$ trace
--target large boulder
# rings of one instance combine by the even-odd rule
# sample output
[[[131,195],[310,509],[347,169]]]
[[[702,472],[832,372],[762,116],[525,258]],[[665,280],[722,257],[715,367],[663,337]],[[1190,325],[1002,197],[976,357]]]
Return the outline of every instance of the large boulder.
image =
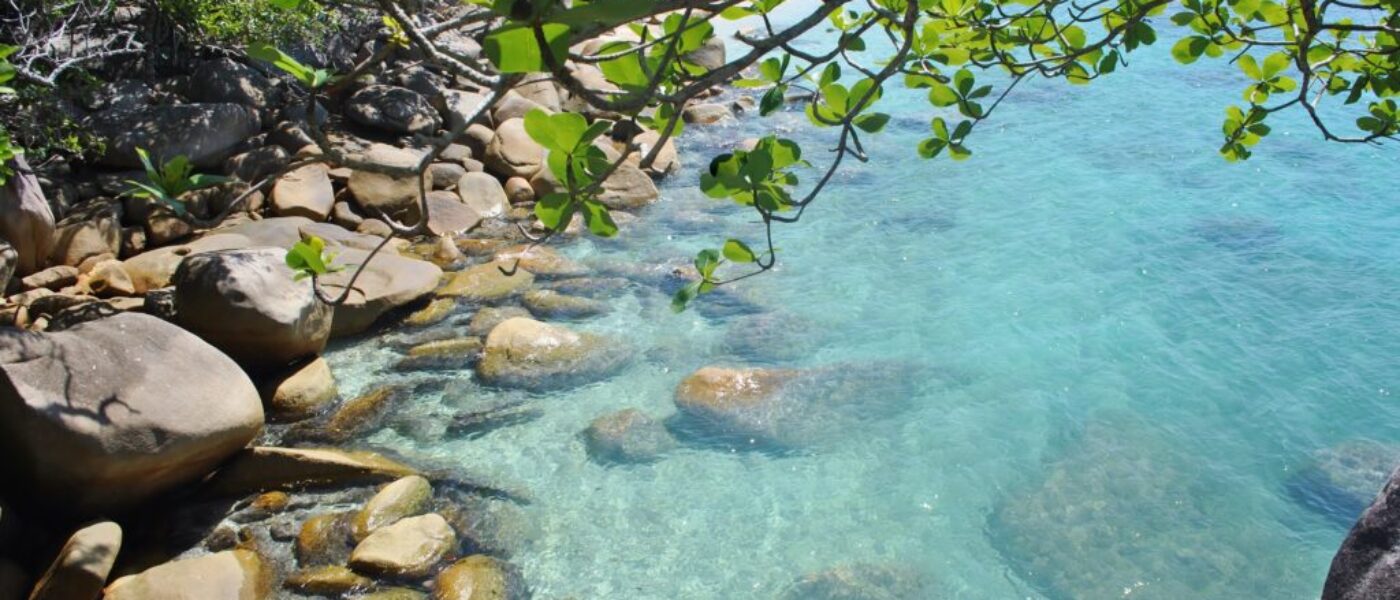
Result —
[[[267,93],[272,87],[266,78],[255,70],[230,58],[220,58],[204,64],[191,75],[189,94],[191,99],[199,102],[240,104],[260,108],[266,107],[268,103]]]
[[[137,148],[145,149],[162,162],[178,155],[186,156],[197,168],[212,168],[221,165],[233,148],[259,132],[260,118],[256,110],[249,106],[231,103],[160,105],[111,110],[95,114],[85,120],[85,126],[98,137],[106,140],[105,152],[99,161],[104,165],[123,168],[140,168],[141,164],[136,153]]]
[[[606,339],[595,334],[578,332],[526,318],[512,318],[496,326],[488,336],[477,371],[483,382],[492,385],[537,390],[555,389],[602,379],[612,374],[626,361],[628,353],[615,347]]]
[[[162,564],[135,575],[120,578],[107,587],[102,600],[194,600],[262,600],[270,597],[275,577],[275,568],[252,550],[236,549]]]
[[[250,370],[259,371],[279,369],[301,359],[316,355],[323,349],[330,334],[334,309],[316,297],[310,280],[297,281],[285,261],[285,250],[274,248],[255,248],[202,253],[186,257],[174,275],[176,316],[177,323],[219,348]]]
[[[299,168],[280,177],[274,185],[271,192],[271,201],[274,213],[279,216],[300,216],[316,221],[323,221],[328,218],[335,203],[335,193],[328,175],[329,169],[325,164],[316,163]]]
[[[442,121],[436,110],[424,96],[415,91],[400,87],[384,85],[371,85],[354,92],[345,104],[346,114],[356,123],[394,133],[407,134],[431,134],[441,127]]]
[[[255,386],[233,361],[197,337],[160,319],[137,313],[123,313],[53,333],[35,333],[16,330],[0,330],[0,456],[6,491],[17,501],[43,501],[46,507],[79,513],[119,510],[206,474],[220,462],[246,445],[263,427],[263,411]]]
[[[310,448],[253,447],[238,453],[211,478],[204,490],[213,495],[242,496],[274,490],[296,490],[319,487],[334,487],[386,482],[418,473],[414,468],[373,452]]]
[[[17,254],[15,274],[24,276],[44,268],[53,244],[55,224],[55,218],[38,182],[22,156],[17,156],[7,165],[15,172],[0,188],[0,238],[10,243]]]
[[[523,118],[513,118],[502,122],[496,129],[494,135],[485,149],[484,160],[487,167],[494,172],[505,177],[518,176],[529,178],[540,171],[545,159],[545,150],[531,138],[525,129]]]
[[[357,268],[363,267],[346,300],[335,307],[331,335],[335,337],[351,335],[365,331],[387,312],[415,302],[431,294],[442,278],[442,270],[432,263],[381,250],[370,259],[370,251],[353,247],[340,247],[336,260],[338,264],[357,265],[321,278],[321,286],[328,296],[339,297]]]
[[[1340,444],[1315,451],[1305,464],[1293,470],[1286,484],[1289,493],[1295,500],[1344,526],[1350,526],[1371,502],[1400,462],[1400,446],[1368,440],[1351,440]]]
[[[138,294],[170,286],[177,269],[185,257],[213,251],[262,247],[289,248],[302,238],[302,229],[316,225],[304,217],[276,217],[219,229],[183,245],[163,247],[134,256],[123,262],[123,268],[130,276]],[[355,235],[341,229],[341,237]],[[321,235],[330,242],[330,236]],[[317,230],[319,236],[325,230]],[[329,229],[330,224],[321,224]]]
[[[77,266],[89,258],[105,254],[116,255],[121,251],[122,233],[120,204],[102,199],[95,199],[76,208],[56,225],[49,260],[50,264]]]
[[[1400,597],[1400,469],[1390,475],[1383,489],[1354,525],[1333,560],[1323,589],[1322,600],[1389,600]]]

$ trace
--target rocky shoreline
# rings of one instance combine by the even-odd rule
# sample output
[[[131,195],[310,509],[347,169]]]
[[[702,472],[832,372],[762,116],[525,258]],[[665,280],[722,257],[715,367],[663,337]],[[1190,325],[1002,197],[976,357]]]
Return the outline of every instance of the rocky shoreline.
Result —
[[[21,158],[0,197],[0,285],[6,292],[0,311],[0,445],[8,456],[0,473],[12,490],[0,512],[0,597],[148,599],[197,588],[201,598],[327,597],[475,599],[528,597],[523,576],[508,561],[530,528],[519,508],[528,498],[413,459],[360,449],[360,439],[415,390],[392,386],[344,399],[321,352],[330,339],[374,333],[404,349],[400,370],[472,369],[485,385],[529,391],[556,389],[606,377],[629,359],[610,340],[570,329],[565,322],[606,313],[609,281],[525,236],[542,230],[532,211],[534,199],[558,187],[543,167],[545,151],[525,134],[521,118],[527,111],[572,109],[568,92],[547,79],[523,81],[493,104],[429,168],[429,236],[380,244],[392,231],[372,213],[410,220],[418,205],[417,180],[317,163],[288,169],[297,159],[321,155],[286,80],[254,64],[221,57],[158,81],[108,81],[80,108],[83,123],[107,143],[93,164],[46,163],[36,172]],[[432,72],[405,55],[314,119],[341,152],[378,165],[408,165],[421,157],[428,139],[485,102],[484,90]],[[138,147],[161,160],[184,155],[199,172],[226,175],[231,182],[180,196],[183,209],[126,193]],[[654,420],[631,414],[603,417],[588,430],[600,460],[650,461],[674,443]],[[625,163],[604,183],[601,198],[623,226],[659,197],[655,182],[680,166],[672,140],[651,164]],[[323,240],[338,264],[364,267],[341,305],[328,305],[283,262],[287,249],[312,235]],[[454,416],[453,431],[478,433],[529,418],[529,409],[507,403]],[[715,124],[753,106],[747,97],[733,105],[700,103],[686,108],[687,123]],[[597,143],[614,157],[627,144],[655,144],[661,135],[619,127]],[[353,278],[351,269],[319,278],[323,291],[338,295]],[[715,41],[696,60],[723,65],[723,45]],[[470,311],[469,327],[442,327],[447,318]],[[459,52],[480,52],[464,37]]]

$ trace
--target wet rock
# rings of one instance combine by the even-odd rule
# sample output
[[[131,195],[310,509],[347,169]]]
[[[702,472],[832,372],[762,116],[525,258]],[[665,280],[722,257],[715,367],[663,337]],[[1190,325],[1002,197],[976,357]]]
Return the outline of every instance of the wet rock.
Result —
[[[442,286],[436,292],[439,297],[455,297],[474,302],[489,302],[498,301],[521,293],[533,283],[534,275],[526,269],[513,269],[513,265],[507,263],[491,262],[468,268],[450,275]]]
[[[428,595],[420,591],[407,588],[397,587],[390,587],[388,588],[381,588],[373,592],[361,596],[356,600],[428,600]]]
[[[886,565],[857,563],[835,567],[803,576],[785,591],[781,597],[784,600],[922,600],[930,597],[922,578],[916,572]]]
[[[443,570],[436,578],[434,584],[433,600],[513,600],[527,597],[524,583],[518,572],[507,563],[496,558],[478,554],[462,559]]]
[[[500,182],[494,177],[488,174],[480,172],[467,172],[456,181],[457,192],[462,202],[482,218],[489,218],[498,217],[506,213],[510,207],[506,191]]]
[[[398,363],[395,368],[400,371],[450,369],[466,369],[480,356],[483,346],[481,339],[477,337],[463,337],[429,342],[412,348],[407,352],[407,356]]]
[[[528,179],[541,169],[545,156],[544,149],[529,136],[524,127],[523,119],[516,118],[504,121],[496,128],[495,133],[486,147],[483,159],[488,169],[505,177],[520,176]]]
[[[29,597],[35,600],[85,600],[98,597],[116,560],[122,544],[122,530],[115,522],[103,521],[80,529],[73,534],[59,552],[57,557],[35,585]]]
[[[351,531],[352,512],[338,512],[317,515],[309,518],[304,522],[296,538],[294,552],[298,562],[301,566],[332,565],[343,564],[349,557],[354,542]]]
[[[1199,478],[1197,464],[1172,460],[1181,450],[1158,436],[1155,430],[1131,414],[1102,413],[1092,417],[1078,437],[1068,443],[1042,470],[1043,478],[1024,489],[1007,491],[988,519],[987,534],[1017,575],[1044,594],[1053,598],[1141,598],[1162,599],[1236,597],[1241,589],[1261,597],[1286,596],[1308,583],[1282,565],[1257,558],[1293,542],[1289,538],[1252,529],[1231,529],[1228,536],[1221,536],[1220,519],[1234,519],[1219,508],[1236,505],[1239,499],[1223,497]]]
[[[316,221],[324,221],[329,217],[335,204],[335,194],[328,173],[328,166],[319,163],[304,166],[280,177],[274,185],[271,192],[271,200],[274,213],[278,216],[304,217]]]
[[[247,368],[254,370],[280,369],[298,360],[317,355],[323,349],[330,334],[334,309],[316,298],[309,280],[297,281],[285,262],[285,250],[272,248],[200,253],[186,257],[181,263],[173,279],[175,285],[176,317],[179,324],[219,348]]]
[[[36,177],[30,171],[29,166],[22,155],[14,158],[7,165],[15,172],[0,189],[0,238],[10,243],[17,254],[15,273],[21,277],[39,270],[46,265],[54,243],[55,217]]]
[[[536,316],[543,318],[580,318],[596,316],[607,313],[610,307],[602,302],[585,298],[566,295],[550,290],[532,290],[523,294],[522,301],[526,308]]]
[[[343,566],[333,565],[299,570],[288,576],[284,584],[286,588],[302,594],[337,597],[369,589],[373,586],[373,581]]]
[[[1395,566],[1400,563],[1400,497],[1400,470],[1392,473],[1380,493],[1355,523],[1332,561],[1322,594],[1322,600],[1380,600],[1400,597],[1400,571]]]
[[[715,103],[701,103],[689,105],[682,110],[682,118],[687,123],[705,125],[714,124],[721,121],[733,119],[733,114],[726,105]]]
[[[411,327],[424,327],[442,322],[451,316],[456,311],[458,304],[456,298],[439,298],[431,301],[428,305],[405,318],[404,324]]]
[[[274,570],[255,552],[239,549],[162,564],[138,574],[121,578],[112,583],[105,591],[104,600],[175,600],[189,597],[186,593],[197,589],[201,600],[261,600],[268,597],[273,584]]]
[[[204,475],[251,440],[262,427],[263,411],[255,386],[234,362],[195,336],[156,318],[139,313],[123,313],[75,326],[64,332],[43,334],[12,330],[0,331],[0,415],[0,452],[8,458],[0,465],[7,486],[25,490],[52,510],[66,509],[78,513],[119,510]]]
[[[205,486],[204,491],[211,495],[239,496],[273,490],[296,490],[317,487],[329,487],[381,483],[417,473],[416,469],[373,452],[329,449],[253,447],[236,454],[223,466]]]
[[[654,461],[676,446],[676,441],[662,424],[636,409],[628,409],[596,418],[583,433],[589,455],[600,462],[632,463]]]
[[[485,337],[499,324],[509,319],[519,317],[529,318],[531,314],[523,308],[512,306],[504,307],[484,307],[475,313],[468,324],[468,333],[473,336]]]
[[[230,103],[206,103],[202,104],[158,105],[102,111],[84,120],[85,127],[98,137],[106,140],[105,152],[99,161],[104,165],[123,168],[141,168],[135,149],[147,149],[153,157],[164,160],[180,155],[186,156],[195,167],[205,169],[218,167],[236,146],[257,134],[262,123],[256,110],[248,106]]]
[[[730,322],[722,343],[725,352],[749,364],[775,364],[799,360],[813,355],[826,339],[826,331],[811,322],[787,312],[768,312],[736,317]]]
[[[262,392],[265,410],[270,420],[287,422],[309,418],[320,412],[326,405],[338,396],[337,386],[328,363],[322,357],[317,357],[312,360],[294,368],[284,377],[275,378],[263,387]]]
[[[553,389],[598,380],[609,376],[626,361],[628,353],[614,346],[607,340],[594,334],[582,333],[524,318],[512,318],[498,325],[488,336],[482,358],[477,365],[477,372],[483,381],[491,385],[537,390]]]
[[[455,534],[446,521],[439,514],[432,513],[425,515],[406,518],[376,530],[358,544],[352,552],[349,562],[350,566],[357,571],[378,576],[413,578],[423,577],[430,573],[433,567],[450,553],[456,544]]]
[[[418,210],[417,204],[420,191],[418,178],[414,176],[396,176],[363,170],[355,170],[346,185],[364,215],[376,216],[380,210],[393,217],[401,217],[407,222],[416,222]],[[382,144],[373,144],[361,158],[366,161],[390,167],[413,168],[422,159],[416,152]]]
[[[542,416],[543,411],[526,403],[522,400],[505,398],[486,402],[476,402],[468,409],[453,415],[444,432],[448,437],[455,438],[474,439],[485,435],[501,428],[530,422]],[[445,394],[452,394],[454,390],[450,386]]]
[[[440,491],[439,495],[450,496],[443,504],[440,511],[462,538],[470,552],[507,557],[525,550],[539,534],[536,522],[515,502],[483,497],[479,495],[454,494],[452,489]]]
[[[576,277],[588,274],[588,269],[574,261],[567,258],[548,246],[537,246],[517,245],[497,251],[492,260],[507,265],[516,265],[537,276],[547,278]]]
[[[1293,498],[1304,505],[1345,525],[1350,525],[1364,511],[1384,485],[1390,474],[1400,463],[1400,447],[1367,440],[1355,440],[1315,452],[1311,459],[1287,482],[1287,489]]]
[[[361,541],[377,530],[405,518],[419,515],[426,512],[432,499],[432,487],[426,479],[420,476],[412,475],[397,480],[381,488],[352,519],[352,532],[354,539]]]
[[[405,395],[405,389],[393,386],[384,386],[355,398],[344,401],[326,419],[313,422],[302,422],[295,425],[286,433],[286,439],[296,441],[308,441],[340,444],[347,441],[357,435],[374,429],[387,411]]]
[[[382,85],[369,85],[357,91],[346,101],[345,110],[348,117],[357,123],[393,133],[412,134],[431,134],[442,126],[441,118],[428,100],[418,93],[404,88]]]
[[[627,279],[612,277],[579,277],[549,282],[545,284],[545,288],[564,294],[589,298],[597,300],[617,297],[627,290],[632,285]]]

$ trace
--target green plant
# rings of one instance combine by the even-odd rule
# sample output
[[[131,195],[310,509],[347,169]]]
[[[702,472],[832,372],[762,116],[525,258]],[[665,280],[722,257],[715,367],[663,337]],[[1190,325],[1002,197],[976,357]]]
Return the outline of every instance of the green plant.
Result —
[[[254,59],[266,62],[290,75],[307,88],[313,90],[320,88],[335,80],[334,74],[325,69],[314,69],[298,61],[271,44],[263,42],[250,44],[247,50],[248,55]]]
[[[606,174],[611,162],[601,148],[592,143],[611,128],[612,122],[599,119],[590,125],[583,116],[573,113],[549,114],[537,107],[525,115],[524,124],[527,134],[547,151],[546,164],[552,175],[565,186],[565,191],[546,194],[535,204],[535,213],[548,230],[557,231],[568,225],[574,213],[581,211],[586,225],[594,234],[604,237],[616,236],[617,228],[607,208],[597,197],[597,188]]]
[[[295,272],[294,279],[299,281],[309,277],[315,277],[342,271],[347,267],[343,265],[332,265],[336,255],[325,250],[325,240],[317,236],[311,235],[298,242],[291,247],[285,257],[285,263]]]
[[[7,164],[24,151],[13,143],[8,132],[4,127],[0,127],[0,185],[4,185],[13,174],[13,170]],[[16,70],[8,61],[8,57],[18,50],[17,46],[0,45],[0,96],[11,96],[15,94],[15,90],[6,84],[14,78]]]
[[[145,149],[139,148],[136,151],[144,167],[147,181],[126,180],[129,188],[126,194],[136,197],[152,199],[168,205],[179,215],[185,214],[186,210],[181,196],[187,192],[210,187],[227,182],[228,178],[219,176],[193,173],[193,167],[185,156],[178,155],[156,166]]]
[[[311,1],[294,5],[265,0],[157,0],[155,5],[166,19],[183,30],[191,42],[213,45],[242,45],[259,40],[271,40],[284,43],[318,43],[338,30],[342,22],[334,12],[326,10]]]

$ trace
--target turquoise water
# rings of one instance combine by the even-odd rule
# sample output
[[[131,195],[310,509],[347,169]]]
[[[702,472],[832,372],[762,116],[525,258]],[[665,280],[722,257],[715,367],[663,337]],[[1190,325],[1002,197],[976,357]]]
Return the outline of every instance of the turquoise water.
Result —
[[[919,94],[889,92],[880,107],[896,116],[889,130],[867,142],[872,161],[846,168],[801,224],[780,229],[781,267],[734,290],[761,314],[736,317],[710,306],[673,316],[663,293],[641,285],[615,299],[610,315],[570,326],[616,336],[637,352],[637,361],[607,381],[530,399],[543,416],[472,440],[392,428],[373,434],[372,443],[458,463],[475,473],[528,491],[533,540],[515,556],[539,599],[778,598],[802,574],[856,562],[887,566],[919,576],[929,598],[1315,598],[1347,524],[1311,511],[1289,496],[1290,479],[1315,451],[1358,439],[1400,442],[1400,409],[1392,395],[1400,352],[1400,209],[1395,195],[1396,149],[1326,145],[1300,114],[1277,115],[1273,134],[1247,163],[1227,164],[1217,157],[1220,118],[1244,82],[1228,64],[1175,66],[1165,41],[1136,56],[1131,67],[1085,88],[1038,80],[1023,86],[972,139],[973,161],[920,160],[913,151],[932,114]],[[670,416],[675,385],[698,366],[752,364],[742,345],[763,318],[780,334],[772,364],[865,370],[893,366],[901,385],[877,387],[854,414],[841,415],[802,451],[778,454],[691,443],[651,465],[603,466],[589,459],[578,434],[594,417],[627,407]],[[684,258],[733,234],[756,239],[750,216],[698,194],[696,169],[712,151],[773,130],[800,141],[819,165],[830,142],[797,112],[687,131],[684,170],[663,185],[663,198],[615,242],[577,241],[560,251],[609,273]],[[330,355],[347,395],[393,378],[394,352],[372,339]],[[448,413],[456,400],[428,396],[403,409],[429,416]],[[473,387],[468,371],[436,374],[460,380],[474,398],[505,393]]]

